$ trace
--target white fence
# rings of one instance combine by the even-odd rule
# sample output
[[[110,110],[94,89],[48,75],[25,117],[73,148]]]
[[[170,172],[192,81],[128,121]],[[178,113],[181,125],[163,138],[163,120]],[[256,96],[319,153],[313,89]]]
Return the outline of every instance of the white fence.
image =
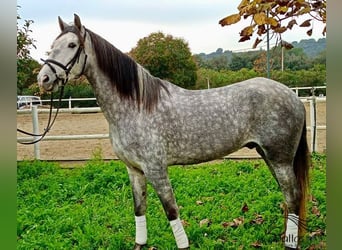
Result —
[[[326,125],[320,126],[316,125],[317,121],[316,116],[316,102],[326,102],[326,97],[318,97],[313,96],[309,97],[300,97],[303,102],[309,102],[310,112],[310,122],[307,127],[307,129],[310,133],[311,137],[310,145],[310,149],[313,153],[317,148],[317,130],[326,130]],[[75,140],[98,139],[109,139],[109,134],[81,134],[79,135],[65,135],[45,136],[43,140],[45,141],[68,140]],[[72,108],[72,101],[93,100],[97,100],[94,98],[71,98],[67,99],[63,99],[62,101],[69,101],[69,108],[62,108],[58,111],[61,113],[88,113],[101,112],[101,109],[98,107],[84,108]],[[49,113],[49,109],[38,109],[37,106],[31,106],[30,109],[17,110],[17,114],[32,114],[33,133],[37,134],[39,130],[38,123],[38,113]],[[24,137],[18,137],[16,142],[29,142],[38,138],[30,136],[26,136]],[[36,143],[34,146],[34,154],[36,159],[40,159],[40,144]],[[303,89],[314,89],[310,87],[305,88],[293,88],[298,95],[298,90]],[[57,109],[53,109],[52,112],[55,113]],[[51,101],[49,100],[42,100],[42,102]],[[317,88],[326,88],[325,87],[314,87]]]
[[[95,97],[91,98],[76,98],[68,97],[70,98],[61,99],[62,102],[68,102],[68,108],[71,109],[72,107],[72,102],[75,101],[96,101],[96,98]],[[42,103],[50,103],[51,100],[42,100]],[[57,102],[60,100],[58,99],[53,99],[53,102]]]
[[[325,89],[326,91],[326,86],[316,86],[312,87],[294,87],[290,89],[294,90],[297,95],[298,96],[302,96],[299,93],[300,90],[309,90],[311,91],[311,95],[314,96],[316,95],[315,92],[317,89]],[[321,97],[323,97],[322,95]]]

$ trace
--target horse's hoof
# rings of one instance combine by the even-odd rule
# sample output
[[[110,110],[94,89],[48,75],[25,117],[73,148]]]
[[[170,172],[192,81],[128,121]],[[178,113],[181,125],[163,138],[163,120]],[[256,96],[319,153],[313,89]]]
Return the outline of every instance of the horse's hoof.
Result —
[[[144,246],[146,246],[146,244],[144,245],[141,245],[137,243],[135,243],[133,250],[140,250],[144,248]]]
[[[295,250],[299,248],[295,248],[285,247],[285,250]]]
[[[189,250],[191,248],[189,247],[185,248],[179,248],[179,250]]]

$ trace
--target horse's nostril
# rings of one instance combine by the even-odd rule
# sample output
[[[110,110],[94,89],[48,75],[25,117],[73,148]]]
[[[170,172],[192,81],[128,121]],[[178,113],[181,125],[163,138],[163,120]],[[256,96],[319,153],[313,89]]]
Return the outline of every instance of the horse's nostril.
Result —
[[[42,82],[47,83],[49,80],[49,76],[48,75],[44,75],[42,81]]]

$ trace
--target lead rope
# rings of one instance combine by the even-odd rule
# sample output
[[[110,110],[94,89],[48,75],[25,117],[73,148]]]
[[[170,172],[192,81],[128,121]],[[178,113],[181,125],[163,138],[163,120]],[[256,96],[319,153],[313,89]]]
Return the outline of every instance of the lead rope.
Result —
[[[17,129],[18,132],[28,135],[36,137],[40,136],[39,137],[41,138],[27,142],[22,142],[16,141],[21,144],[26,145],[34,144],[42,140],[50,130],[52,127],[54,123],[59,112],[59,111],[61,104],[61,100],[63,95],[64,89],[64,85],[61,86],[61,87],[58,105],[57,108],[55,115],[51,123],[52,114],[53,92],[51,92],[50,106],[49,113],[49,117],[47,126],[42,134],[35,134],[28,132],[25,131],[18,128]]]

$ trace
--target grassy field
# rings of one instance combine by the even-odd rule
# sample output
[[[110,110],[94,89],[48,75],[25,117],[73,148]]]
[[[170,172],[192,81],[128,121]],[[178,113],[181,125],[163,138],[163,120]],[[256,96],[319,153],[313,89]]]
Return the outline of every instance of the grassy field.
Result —
[[[18,162],[17,179],[17,249],[131,249],[134,243],[134,219],[131,189],[125,167],[120,161],[105,162],[95,157],[83,167],[72,169],[62,169],[58,164],[38,161],[31,162]],[[193,249],[283,249],[281,237],[284,231],[283,208],[283,197],[275,181],[262,160],[245,161],[225,160],[220,162],[189,166],[173,166],[169,171],[185,228]],[[302,243],[302,249],[326,249],[326,159],[324,155],[313,155],[314,167],[311,171],[311,194],[308,203],[308,229]],[[176,249],[172,233],[162,207],[153,189],[149,186],[147,219],[149,236],[147,249],[154,247],[158,249]]]

